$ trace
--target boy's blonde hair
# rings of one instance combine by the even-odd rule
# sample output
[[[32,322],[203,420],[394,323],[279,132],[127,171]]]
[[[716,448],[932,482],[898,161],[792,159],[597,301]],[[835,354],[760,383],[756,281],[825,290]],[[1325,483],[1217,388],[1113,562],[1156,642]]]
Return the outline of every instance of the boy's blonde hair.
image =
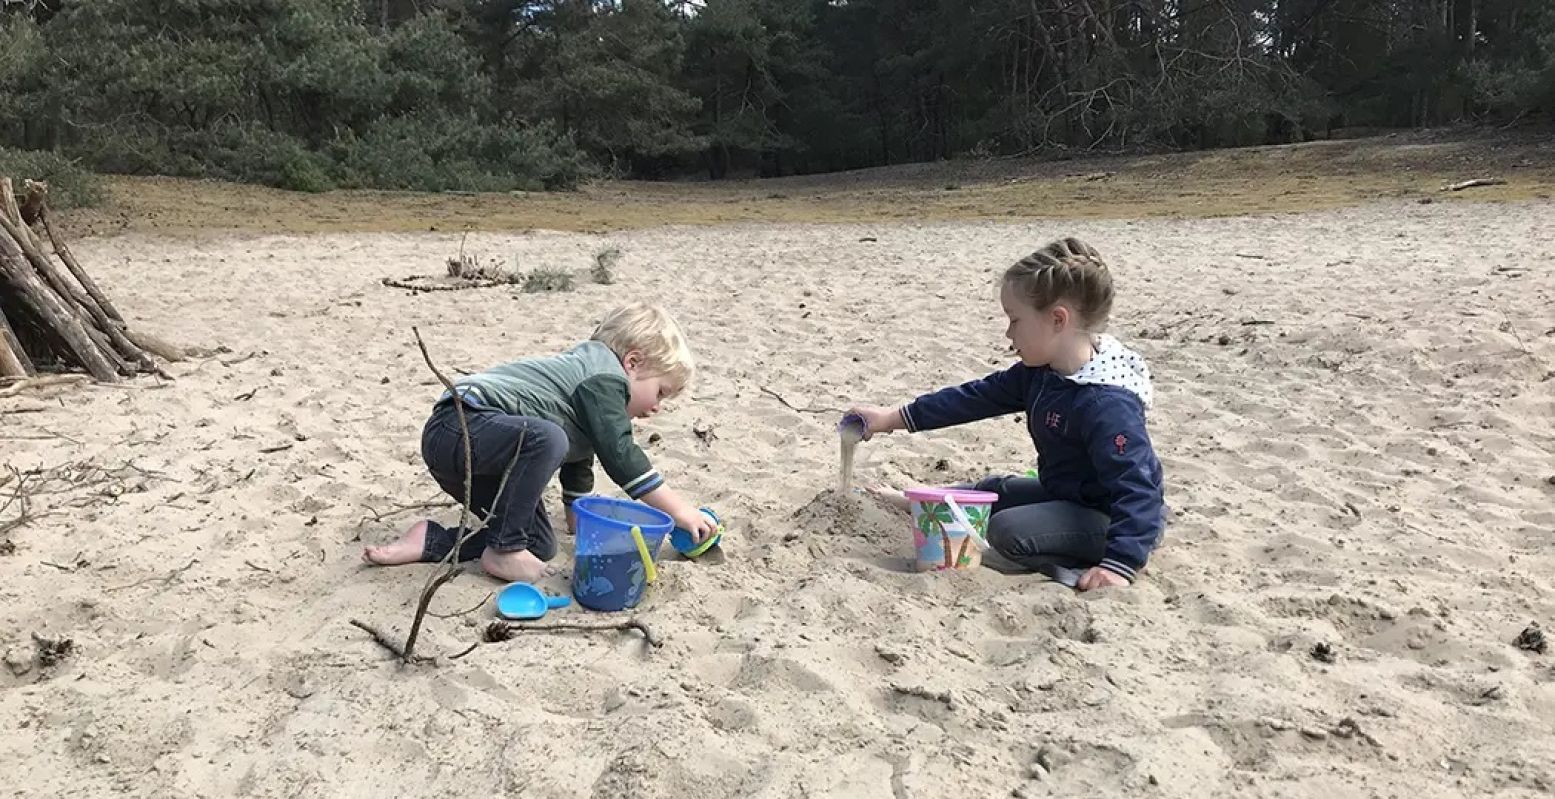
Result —
[[[606,345],[620,358],[624,359],[630,351],[641,352],[650,375],[668,377],[672,384],[672,393],[679,393],[689,386],[695,371],[694,360],[686,339],[675,319],[662,307],[639,302],[616,308],[606,315],[590,338]]]

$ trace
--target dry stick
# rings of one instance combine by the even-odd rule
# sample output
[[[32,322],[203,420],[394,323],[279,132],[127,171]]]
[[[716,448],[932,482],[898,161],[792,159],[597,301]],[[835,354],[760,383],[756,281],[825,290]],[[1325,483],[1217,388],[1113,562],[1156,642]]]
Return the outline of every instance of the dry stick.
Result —
[[[449,500],[439,500],[405,505],[396,505],[383,512],[376,511],[368,507],[371,516],[370,520],[364,517],[364,521],[380,522],[391,517],[408,511],[447,507],[457,503]]]
[[[397,280],[389,278],[382,278],[381,283],[386,286],[408,290],[414,293],[489,288],[511,284],[512,280],[496,279],[483,281],[466,279],[467,283],[459,285],[421,285],[409,282],[416,279],[434,279],[434,276],[424,276],[414,275],[401,280]]]
[[[376,628],[364,622],[352,618],[349,623],[367,632],[375,642],[399,658],[402,662],[423,661],[430,660],[426,658],[415,658],[409,655],[390,637]]]
[[[95,302],[104,314],[118,324],[110,325],[115,328],[134,346],[170,362],[181,362],[185,356],[181,349],[139,329],[131,329],[120,313],[80,264],[68,246],[52,225],[48,207],[45,203],[40,213],[40,220],[56,253],[70,272],[80,283],[91,300]],[[157,369],[159,376],[168,376]]]
[[[453,567],[450,560],[458,550],[457,545],[445,561],[440,565],[443,571],[436,573],[434,579],[430,580],[420,596],[410,632],[408,633],[402,658],[403,662],[410,662],[414,655],[414,646],[427,612],[432,597],[438,589],[458,576],[462,571]]]
[[[87,293],[110,318],[123,322],[123,317],[90,276],[81,266],[52,224],[49,209],[45,205],[40,218],[46,233],[55,251],[71,273],[81,284]]]
[[[111,592],[129,589],[151,582],[160,581],[164,587],[169,585],[192,567],[198,563],[198,559],[192,559],[189,563],[160,577],[150,577],[128,584],[107,587],[103,590]]]
[[[1455,192],[1470,188],[1478,187],[1502,185],[1506,184],[1506,180],[1499,178],[1477,178],[1443,186],[1441,191],[1451,191]]]
[[[472,652],[479,647],[480,643],[479,641],[472,643],[465,649],[458,653],[449,656],[449,660],[456,660],[464,657]]]
[[[83,324],[83,328],[90,339],[97,347],[102,356],[111,364],[118,374],[125,376],[133,376],[138,370],[134,368],[117,352],[112,344],[101,330],[89,324]]]
[[[472,449],[464,405],[452,383],[436,366],[432,360],[417,327],[413,326],[412,330],[418,346],[428,367],[449,392],[454,394],[454,405],[460,428],[464,469],[464,492],[459,529],[468,535],[473,481]],[[446,576],[430,575],[424,584],[417,610],[404,648],[402,660],[409,663],[432,594],[438,586],[452,579],[453,570],[452,563],[456,558],[463,542],[459,541],[447,554],[439,565]]]
[[[453,618],[463,616],[475,611],[481,607],[494,596],[494,592],[490,592],[477,603],[466,610],[453,613],[445,614],[441,614],[429,611],[428,615],[441,619]]]
[[[0,527],[0,534],[5,534],[25,524],[31,520],[29,497],[25,490],[26,476],[13,466],[6,466],[16,481],[16,486],[12,497],[0,510],[2,512],[9,509],[12,504],[20,503],[19,516]]]
[[[789,409],[797,412],[806,413],[843,413],[843,410],[828,407],[814,408],[796,406],[776,392],[764,386],[759,386],[759,391],[772,397]]]
[[[1510,331],[1511,331],[1518,343],[1520,348],[1525,355],[1532,357],[1533,353],[1529,349],[1520,334],[1516,326],[1512,321],[1509,314],[1498,301],[1497,308],[1502,314]]]
[[[469,521],[472,514],[473,461],[470,436],[463,401],[454,385],[434,363],[417,328],[413,326],[412,330],[423,358],[428,367],[454,398],[454,405],[460,427],[465,469],[464,499],[461,509],[460,529],[464,533],[440,562],[440,568],[445,569],[448,577],[430,575],[424,587],[404,650],[404,659],[407,663],[413,655],[415,643],[432,597],[436,590],[458,573],[454,565],[455,559],[464,545],[486,525],[496,510],[496,501],[478,527],[471,528]],[[522,430],[511,459],[504,470],[494,497],[500,499],[523,446],[526,433]]]
[[[651,647],[658,648],[663,645],[663,640],[654,635],[646,623],[636,618],[632,618],[621,622],[594,624],[567,622],[559,622],[540,625],[523,625],[497,621],[489,625],[484,636],[488,642],[497,642],[509,640],[515,631],[582,631],[586,632],[615,630],[622,631],[636,630],[642,634],[645,641]]]
[[[69,384],[83,381],[88,379],[86,375],[72,374],[63,374],[59,375],[45,375],[22,380],[0,390],[0,398],[13,396],[31,389],[41,388],[53,385]]]

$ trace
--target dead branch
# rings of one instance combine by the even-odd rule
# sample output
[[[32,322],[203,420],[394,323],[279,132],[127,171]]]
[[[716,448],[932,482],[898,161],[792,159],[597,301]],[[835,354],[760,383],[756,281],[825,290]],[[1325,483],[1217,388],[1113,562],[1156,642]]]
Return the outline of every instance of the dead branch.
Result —
[[[198,559],[192,559],[189,563],[161,577],[149,577],[133,583],[124,585],[107,587],[105,590],[110,592],[124,590],[140,586],[150,582],[159,581],[165,588],[198,563]]]
[[[460,284],[424,284],[413,282],[423,280],[435,280],[434,276],[420,275],[412,275],[402,279],[382,278],[381,283],[386,286],[410,291],[414,294],[419,293],[443,291],[453,291],[471,289],[483,289],[513,284],[511,279],[468,280]]]
[[[391,506],[388,510],[380,512],[367,507],[371,517],[364,517],[361,521],[377,523],[405,512],[446,507],[456,504],[454,500],[436,500],[425,502]]]
[[[405,647],[407,659],[414,651],[414,645],[433,595],[445,583],[457,574],[456,559],[463,546],[484,528],[498,509],[495,502],[478,524],[471,527],[470,520],[474,513],[472,504],[473,462],[470,434],[464,405],[455,386],[434,363],[417,328],[412,327],[413,333],[427,366],[455,399],[454,406],[460,427],[465,469],[464,499],[461,509],[460,529],[462,534],[439,565],[446,577],[434,572],[425,584]],[[521,432],[512,457],[504,469],[494,496],[500,498],[522,451],[527,431]]]
[[[1441,188],[1441,191],[1448,192],[1456,192],[1471,188],[1489,186],[1505,185],[1507,181],[1501,178],[1479,178],[1446,185]]]
[[[29,523],[33,518],[30,511],[29,495],[26,489],[26,476],[13,466],[7,465],[11,475],[7,480],[8,484],[12,479],[16,483],[12,496],[4,506],[0,506],[0,512],[5,512],[14,504],[19,504],[19,513],[16,518],[0,526],[0,536]]]
[[[541,625],[519,624],[502,621],[494,621],[487,626],[483,633],[483,640],[489,643],[494,643],[510,640],[519,632],[579,631],[584,632],[615,631],[636,631],[641,633],[646,644],[654,648],[662,648],[663,640],[655,636],[647,624],[636,617],[625,621],[594,624],[570,622],[555,622]]]
[[[441,614],[429,611],[429,615],[441,619],[455,618],[467,615],[481,608],[488,601],[493,597],[495,592],[488,592],[482,600],[465,610],[453,613]]]
[[[88,375],[74,374],[61,374],[57,375],[46,375],[22,380],[0,390],[0,398],[13,396],[31,390],[44,388],[50,386],[69,384],[85,381],[89,379]]]
[[[461,432],[463,460],[465,468],[464,491],[459,528],[466,536],[450,550],[439,566],[443,573],[434,572],[425,583],[405,646],[403,659],[408,662],[413,655],[414,647],[430,601],[437,588],[453,578],[455,561],[462,544],[469,536],[469,520],[472,513],[471,503],[473,480],[473,461],[470,437],[464,404],[460,399],[453,384],[434,363],[417,328],[413,326],[412,331],[424,360],[428,367],[455,399],[454,405]]]
[[[46,205],[40,215],[43,226],[53,248],[72,275],[78,280],[86,292],[109,317],[120,322],[124,321],[123,316],[108,299],[88,273],[82,268],[72,252],[52,224]]]
[[[350,624],[368,633],[373,641],[396,656],[403,663],[422,663],[429,662],[432,660],[423,656],[415,656],[407,652],[390,637],[383,632],[368,624],[352,618]]]
[[[845,412],[837,408],[824,407],[813,408],[811,407],[798,407],[776,392],[764,386],[759,386],[759,390],[763,393],[774,398],[780,403],[791,410],[802,413],[833,413],[840,414]]]

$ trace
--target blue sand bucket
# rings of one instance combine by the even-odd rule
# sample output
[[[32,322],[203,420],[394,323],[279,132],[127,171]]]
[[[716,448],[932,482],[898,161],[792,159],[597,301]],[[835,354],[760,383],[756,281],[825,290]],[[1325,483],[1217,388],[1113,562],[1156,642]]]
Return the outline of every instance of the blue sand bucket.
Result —
[[[581,606],[599,611],[617,611],[634,607],[640,602],[653,575],[658,551],[675,526],[669,515],[641,503],[599,496],[577,498],[572,507],[577,517],[577,531],[573,577],[573,596]]]

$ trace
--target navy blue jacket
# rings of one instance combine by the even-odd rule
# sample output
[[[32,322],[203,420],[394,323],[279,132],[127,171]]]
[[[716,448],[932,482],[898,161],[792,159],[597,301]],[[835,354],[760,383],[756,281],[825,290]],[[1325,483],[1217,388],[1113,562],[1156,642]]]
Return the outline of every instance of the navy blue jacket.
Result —
[[[1144,404],[1134,392],[1118,386],[1074,383],[1047,367],[1016,366],[974,381],[923,395],[902,409],[910,432],[933,430],[1012,413],[1026,412],[1028,429],[1038,453],[1039,478],[1045,491],[1056,500],[1067,500],[1109,514],[1111,520],[1104,560],[1099,565],[1132,581],[1163,534],[1165,525],[1163,473],[1146,431]]]

